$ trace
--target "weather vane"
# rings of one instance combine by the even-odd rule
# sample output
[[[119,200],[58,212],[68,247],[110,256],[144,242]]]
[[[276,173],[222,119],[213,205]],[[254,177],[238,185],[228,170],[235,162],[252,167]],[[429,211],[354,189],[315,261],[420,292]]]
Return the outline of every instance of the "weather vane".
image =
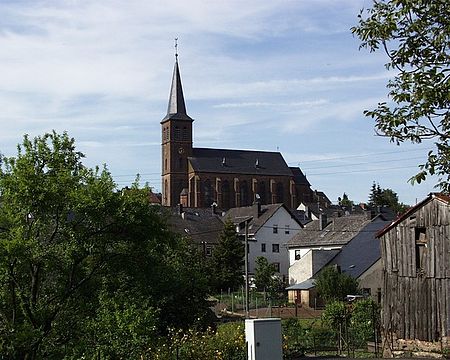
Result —
[[[178,47],[178,42],[177,44],[178,38],[173,39],[175,40],[175,55],[177,59],[178,55],[178,51],[177,49]]]

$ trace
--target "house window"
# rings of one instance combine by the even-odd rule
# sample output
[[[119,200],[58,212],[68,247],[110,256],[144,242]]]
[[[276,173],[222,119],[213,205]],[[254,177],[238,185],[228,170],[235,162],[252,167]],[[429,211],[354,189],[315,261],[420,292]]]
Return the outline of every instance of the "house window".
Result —
[[[300,250],[295,250],[295,260],[300,260],[301,256]]]
[[[289,234],[290,232],[290,225],[285,225],[285,234]]]
[[[272,244],[272,252],[275,253],[279,253],[279,244]]]
[[[278,225],[274,224],[276,225],[273,225],[273,233],[276,234],[278,233]]]
[[[266,244],[265,243],[261,243],[261,252],[266,252]]]
[[[278,262],[274,262],[276,263],[272,263],[273,266],[276,272],[280,272],[280,263]]]
[[[362,290],[362,294],[367,297],[371,295],[371,288],[363,288]]]
[[[213,248],[209,246],[207,246],[205,251],[205,255],[208,257],[211,257],[212,256]]]
[[[249,255],[250,251],[250,244],[247,244],[247,252]]]
[[[416,268],[417,272],[422,272],[424,268],[427,249],[427,242],[428,242],[426,234],[426,228],[422,227],[416,227],[415,230],[415,249],[416,253],[415,256],[416,264]]]

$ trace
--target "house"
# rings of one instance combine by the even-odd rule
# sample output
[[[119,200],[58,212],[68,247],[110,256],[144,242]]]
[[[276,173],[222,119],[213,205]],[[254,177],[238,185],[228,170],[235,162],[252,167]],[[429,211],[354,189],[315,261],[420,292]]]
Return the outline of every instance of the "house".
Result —
[[[390,223],[392,218],[386,210],[386,214],[381,213],[375,216],[370,211],[363,215],[349,215],[336,218],[329,222],[322,216],[321,220],[314,221],[307,225],[288,244],[290,253],[291,265],[289,272],[289,279],[291,286],[287,288],[291,302],[301,303],[306,306],[313,307],[321,303],[317,296],[314,279],[325,266],[334,266],[342,272],[357,279],[366,296],[370,296],[376,301],[381,302],[381,293],[382,275],[379,243],[375,236],[378,231]]]
[[[208,209],[190,208],[186,208],[181,205],[174,207],[164,207],[168,223],[171,230],[179,234],[192,240],[192,241],[204,255],[206,257],[212,256],[213,249],[217,245],[219,238],[224,226],[221,218],[221,214],[216,213],[215,208]]]
[[[295,235],[302,227],[301,223],[297,219],[288,207],[282,203],[278,204],[262,205],[257,202],[252,206],[233,208],[227,211],[224,216],[224,219],[230,219],[236,224],[240,224],[239,230],[239,234],[243,235],[245,231],[245,222],[248,221],[248,237],[249,273],[254,275],[255,269],[255,262],[256,258],[262,256],[266,257],[269,262],[275,265],[277,273],[282,277],[287,278],[289,265],[289,255],[287,247],[287,243],[291,237]]]
[[[350,215],[333,218],[329,220],[325,214],[321,214],[318,220],[313,220],[289,240],[288,244],[290,265],[289,270],[289,282],[290,286],[287,288],[290,302],[300,303],[309,307],[316,307],[317,303],[317,295],[315,289],[315,282],[312,278],[337,255],[342,247],[348,243],[362,228],[362,227],[371,220],[365,215]]]
[[[187,113],[182,86],[178,60],[177,54],[174,67],[167,112],[161,122],[162,145],[162,206],[175,206],[179,203],[186,207],[199,208],[207,208],[215,202],[219,208],[227,210],[233,207],[250,206],[257,197],[262,204],[272,204],[283,203],[291,209],[295,209],[300,201],[312,199],[312,191],[306,177],[298,167],[289,167],[280,152],[257,151],[229,149],[198,148],[193,146],[193,120]]]
[[[359,286],[365,296],[369,296],[376,302],[381,303],[382,271],[380,245],[379,241],[376,237],[377,232],[389,224],[393,218],[386,218],[382,215],[378,215],[362,228],[354,238],[342,248],[339,252],[326,266],[333,265],[338,266],[342,272],[358,280]]]
[[[425,199],[407,211],[388,226],[381,230],[376,236],[380,239],[383,274],[382,330],[384,354],[388,356],[411,355],[418,351],[440,352],[444,349],[449,352],[450,340],[450,197],[442,194],[432,193]]]
[[[305,225],[305,227],[289,240],[288,244],[289,252],[290,266],[292,266],[306,255],[313,250],[339,250],[353,238],[370,219],[367,214],[359,215],[350,215],[337,217],[329,219],[326,215],[322,214],[318,220],[314,220]],[[311,273],[308,277],[313,276]],[[297,275],[295,278],[300,279]],[[302,279],[302,281],[307,279]]]

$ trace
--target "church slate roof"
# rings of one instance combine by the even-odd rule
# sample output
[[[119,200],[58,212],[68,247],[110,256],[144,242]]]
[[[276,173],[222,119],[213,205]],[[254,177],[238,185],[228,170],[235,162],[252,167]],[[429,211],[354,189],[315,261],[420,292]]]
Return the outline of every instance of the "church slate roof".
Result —
[[[170,93],[167,114],[160,123],[163,123],[170,119],[181,120],[193,121],[193,119],[187,115],[186,109],[182,87],[180,71],[179,70],[178,61],[176,61],[174,67],[172,80]]]
[[[310,184],[306,177],[303,173],[299,167],[290,167],[291,170],[293,174],[295,183],[299,185],[303,185],[310,186]]]
[[[223,173],[236,174],[257,175],[280,176],[293,176],[292,172],[279,152],[274,152],[243,150],[222,149],[202,148],[193,148],[192,156],[188,158],[193,169],[197,172]]]

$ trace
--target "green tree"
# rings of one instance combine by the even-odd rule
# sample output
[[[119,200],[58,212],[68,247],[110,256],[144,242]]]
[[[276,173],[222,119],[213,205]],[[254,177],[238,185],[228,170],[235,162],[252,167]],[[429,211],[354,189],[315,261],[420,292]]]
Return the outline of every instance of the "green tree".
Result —
[[[328,302],[334,300],[343,300],[347,295],[359,293],[358,285],[358,281],[350,276],[339,271],[333,266],[328,266],[319,272],[316,281],[316,288],[319,294],[324,300]]]
[[[339,196],[338,201],[339,205],[344,206],[342,207],[350,208],[354,205],[353,201],[349,199],[347,194],[344,191],[342,198],[340,197]]]
[[[390,208],[397,213],[403,212],[409,207],[399,201],[397,193],[392,190],[388,188],[382,189],[379,184],[375,184],[374,182],[371,189],[369,196],[369,206],[375,207],[378,206],[386,206]]]
[[[424,181],[427,176],[437,174],[439,178],[436,186],[448,193],[450,189],[450,115],[450,50],[449,46],[450,28],[450,3],[445,0],[424,1],[390,0],[380,1],[376,0],[372,7],[360,13],[358,25],[352,28],[352,32],[360,38],[362,48],[367,48],[373,53],[381,48],[387,55],[386,68],[394,72],[393,77],[387,84],[389,101],[379,103],[375,110],[365,111],[366,115],[374,119],[377,133],[387,137],[398,145],[403,142],[420,143],[430,139],[434,140],[435,148],[428,152],[427,161],[419,166],[420,171],[410,179],[411,183]]]
[[[255,259],[255,285],[257,289],[261,291],[265,290],[269,290],[271,287],[272,280],[275,274],[276,270],[274,265],[269,263],[266,257],[260,256]]]
[[[111,176],[106,169],[87,169],[82,163],[83,154],[75,150],[75,142],[66,133],[59,135],[54,132],[31,140],[27,135],[19,146],[17,157],[3,158],[0,173],[0,351],[5,358],[33,359],[73,357],[138,357],[155,337],[165,332],[168,327],[187,327],[209,315],[206,281],[199,271],[200,262],[189,254],[190,247],[168,231],[158,208],[149,206],[147,191],[141,191],[136,183],[129,191],[117,192]],[[174,303],[183,304],[177,308]]]
[[[217,291],[230,289],[234,290],[238,288],[243,284],[244,246],[237,233],[236,234],[235,226],[231,220],[227,219],[224,224],[224,228],[219,238],[219,241],[212,254],[211,263],[212,286]]]

